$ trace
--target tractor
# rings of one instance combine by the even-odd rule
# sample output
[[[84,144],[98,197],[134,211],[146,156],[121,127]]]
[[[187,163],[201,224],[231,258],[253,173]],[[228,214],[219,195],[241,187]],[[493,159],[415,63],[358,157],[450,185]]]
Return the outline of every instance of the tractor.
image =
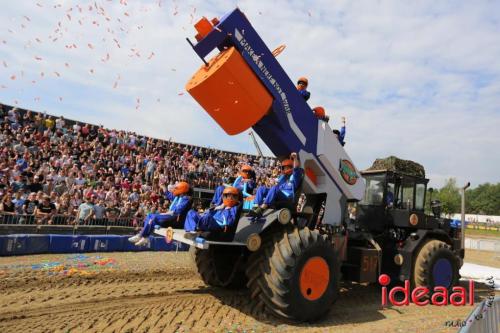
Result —
[[[427,182],[422,168],[405,168],[401,160],[393,158],[381,168],[371,168],[363,173],[358,170],[328,124],[318,119],[277,60],[285,45],[279,46],[273,52],[268,48],[241,10],[236,9],[220,18],[208,19],[204,17],[195,24],[196,42],[186,39],[203,63],[186,85],[187,91],[227,134],[234,135],[252,128],[279,159],[297,152],[304,174],[293,200],[287,204],[269,207],[260,218],[250,217],[242,204],[238,209],[237,224],[220,232],[186,232],[180,229],[160,228],[155,233],[165,236],[167,242],[175,240],[189,245],[194,264],[206,285],[225,288],[249,288],[251,298],[276,316],[299,321],[313,321],[322,317],[339,296],[340,279],[364,283],[376,283],[382,273],[401,281],[410,280],[414,286],[443,286],[450,289],[457,283],[463,252],[459,238],[461,230],[451,228],[449,220],[423,214]],[[217,54],[206,62],[205,57],[215,50]]]

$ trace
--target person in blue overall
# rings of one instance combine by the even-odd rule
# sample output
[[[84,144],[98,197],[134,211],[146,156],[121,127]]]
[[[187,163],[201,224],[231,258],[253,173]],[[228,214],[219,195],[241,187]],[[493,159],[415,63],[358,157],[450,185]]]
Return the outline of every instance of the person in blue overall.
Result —
[[[339,141],[339,142],[343,147],[345,144],[346,127],[345,122],[346,124],[345,117],[342,117],[342,125],[340,131],[336,129],[333,130],[333,132],[337,137]]]
[[[238,176],[233,183],[232,186],[240,190],[243,195],[244,199],[252,196],[255,186],[255,175],[251,166],[249,165],[243,165],[240,171]],[[223,200],[223,190],[229,185],[219,185],[216,189],[212,200],[209,207],[213,208],[222,204]]]
[[[297,85],[297,89],[302,97],[306,100],[307,102],[310,97],[310,93],[307,89],[308,85],[308,79],[304,77],[300,77],[298,80]]]
[[[239,201],[239,190],[235,187],[226,187],[223,191],[223,201],[221,205],[209,210],[201,215],[194,210],[190,210],[187,215],[185,220],[184,229],[189,232],[198,231],[226,231],[235,224]]]
[[[171,202],[168,212],[156,214],[151,213],[146,216],[143,227],[140,233],[128,239],[131,242],[138,246],[148,245],[149,241],[149,235],[153,232],[156,225],[164,227],[171,226],[176,226],[176,224],[182,225],[183,221],[180,220],[190,208],[191,199],[189,195],[190,188],[188,182],[179,182],[176,183],[172,192],[167,192],[166,196]]]
[[[273,205],[278,202],[294,201],[295,192],[296,192],[300,184],[304,171],[301,167],[296,153],[292,153],[289,158],[281,162],[281,170],[282,174],[278,180],[278,184],[270,188],[264,198],[262,195],[256,196],[254,203],[257,205],[248,213],[249,216],[260,217],[262,214],[268,207]],[[259,194],[258,190],[257,194]]]

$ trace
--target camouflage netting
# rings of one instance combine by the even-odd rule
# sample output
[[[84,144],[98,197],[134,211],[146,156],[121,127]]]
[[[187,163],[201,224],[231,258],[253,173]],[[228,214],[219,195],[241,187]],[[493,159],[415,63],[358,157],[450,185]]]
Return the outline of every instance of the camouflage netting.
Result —
[[[376,170],[386,170],[405,174],[425,178],[425,172],[424,168],[421,164],[408,160],[400,159],[394,156],[391,156],[386,158],[376,159],[370,168],[367,169],[367,171]]]

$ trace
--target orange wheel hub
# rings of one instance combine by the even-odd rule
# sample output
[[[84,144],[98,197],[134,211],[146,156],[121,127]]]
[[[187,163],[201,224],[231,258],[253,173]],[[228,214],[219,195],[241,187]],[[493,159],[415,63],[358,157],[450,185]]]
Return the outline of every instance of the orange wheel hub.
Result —
[[[329,283],[330,277],[330,272],[329,267],[326,261],[321,257],[316,256],[311,258],[306,262],[301,271],[299,280],[300,288],[302,294],[305,299],[312,301],[319,299],[323,295],[327,288]]]

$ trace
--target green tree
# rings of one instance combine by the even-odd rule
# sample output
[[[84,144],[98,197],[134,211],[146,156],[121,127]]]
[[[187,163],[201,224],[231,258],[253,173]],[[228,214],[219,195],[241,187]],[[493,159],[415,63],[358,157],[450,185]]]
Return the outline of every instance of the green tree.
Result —
[[[476,214],[491,215],[500,215],[500,183],[496,184],[485,183],[480,185],[476,188],[466,191],[467,208],[467,212]]]
[[[461,208],[461,200],[460,191],[457,186],[455,178],[450,178],[445,181],[445,185],[438,191],[434,191],[433,197],[441,201],[442,205],[442,212],[446,214],[459,213]]]

